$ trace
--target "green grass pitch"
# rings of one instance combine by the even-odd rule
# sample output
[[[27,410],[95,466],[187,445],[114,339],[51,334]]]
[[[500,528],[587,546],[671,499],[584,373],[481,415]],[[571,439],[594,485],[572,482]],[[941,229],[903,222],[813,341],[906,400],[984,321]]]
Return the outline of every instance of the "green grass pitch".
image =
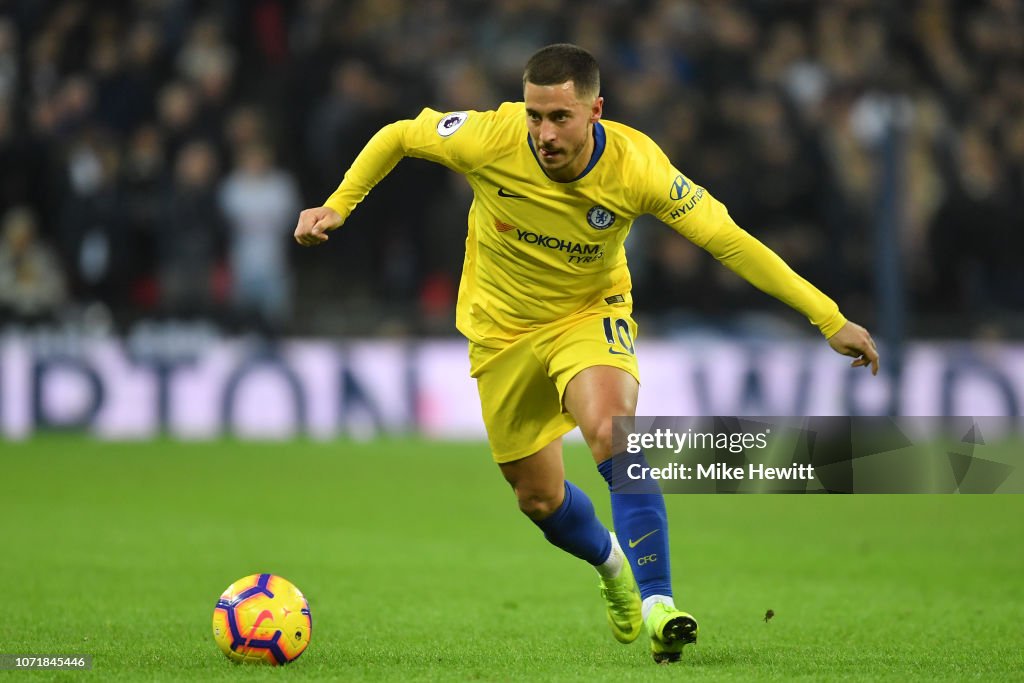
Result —
[[[92,672],[0,672],[0,680],[150,680],[614,681],[689,680],[1022,680],[1024,666],[1024,496],[711,496],[668,496],[677,602],[700,619],[701,637],[676,666],[658,667],[650,661],[645,636],[629,647],[614,642],[606,626],[594,570],[552,548],[518,511],[485,446],[404,440],[320,443],[102,443],[70,436],[0,444],[0,584],[3,588],[0,652],[23,654],[92,654]],[[295,664],[277,669],[234,665],[215,648],[210,623],[215,600],[230,581],[255,572],[277,572],[297,584],[309,598],[313,617],[312,645]],[[606,491],[585,450],[574,445],[565,451],[569,476],[591,494],[604,521],[609,519]]]

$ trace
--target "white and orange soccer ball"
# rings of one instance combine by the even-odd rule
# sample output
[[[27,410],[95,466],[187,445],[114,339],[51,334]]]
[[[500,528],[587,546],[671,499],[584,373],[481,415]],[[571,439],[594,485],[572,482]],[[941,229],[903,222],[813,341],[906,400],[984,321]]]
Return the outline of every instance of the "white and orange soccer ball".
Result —
[[[231,659],[238,662],[260,662],[278,665],[292,662],[304,652],[310,641],[312,626],[308,602],[298,588],[284,578],[271,574],[254,574],[235,581],[223,593],[217,603],[213,615],[213,630],[214,638],[221,650]]]

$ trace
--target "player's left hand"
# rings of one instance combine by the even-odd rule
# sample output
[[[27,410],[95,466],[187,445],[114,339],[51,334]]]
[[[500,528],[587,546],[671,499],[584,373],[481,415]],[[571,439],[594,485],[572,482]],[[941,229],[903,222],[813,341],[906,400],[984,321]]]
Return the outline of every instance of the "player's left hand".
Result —
[[[875,344],[869,332],[863,327],[855,323],[848,321],[837,333],[828,339],[830,346],[838,353],[855,358],[850,367],[864,367],[870,365],[872,375],[877,375],[879,367],[879,355]]]

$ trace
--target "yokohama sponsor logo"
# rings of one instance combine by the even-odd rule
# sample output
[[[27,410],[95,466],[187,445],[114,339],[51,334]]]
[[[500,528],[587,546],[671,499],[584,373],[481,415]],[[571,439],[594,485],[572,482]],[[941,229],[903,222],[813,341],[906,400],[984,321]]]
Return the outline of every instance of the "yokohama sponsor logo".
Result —
[[[511,230],[515,229],[515,226],[504,222],[496,218],[494,222],[495,227],[498,232],[507,232]]]
[[[571,255],[601,256],[601,246],[597,244],[582,244],[575,242],[520,229],[517,229],[518,240],[530,244],[536,244],[549,249],[561,251]]]

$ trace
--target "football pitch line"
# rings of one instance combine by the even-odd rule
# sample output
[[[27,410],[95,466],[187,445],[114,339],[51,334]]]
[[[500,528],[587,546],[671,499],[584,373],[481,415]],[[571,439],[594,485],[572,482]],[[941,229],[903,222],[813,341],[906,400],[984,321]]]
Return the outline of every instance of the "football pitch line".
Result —
[[[110,444],[72,437],[50,437],[0,445],[0,579],[6,589],[3,654],[93,655],[89,672],[0,672],[0,678],[52,680],[618,680],[891,680],[1022,679],[1024,653],[1024,495],[918,496],[667,495],[677,602],[701,621],[701,640],[672,668],[651,664],[644,636],[630,647],[617,644],[608,633],[594,571],[547,545],[534,526],[517,512],[514,498],[481,444],[394,440],[364,442],[208,443],[147,442]],[[278,573],[296,584],[309,599],[313,625],[311,645],[297,662],[278,670],[234,665],[218,651],[211,634],[212,609],[225,584],[257,571]],[[566,447],[567,475],[590,494],[603,520],[610,519],[604,485],[581,446]]]

